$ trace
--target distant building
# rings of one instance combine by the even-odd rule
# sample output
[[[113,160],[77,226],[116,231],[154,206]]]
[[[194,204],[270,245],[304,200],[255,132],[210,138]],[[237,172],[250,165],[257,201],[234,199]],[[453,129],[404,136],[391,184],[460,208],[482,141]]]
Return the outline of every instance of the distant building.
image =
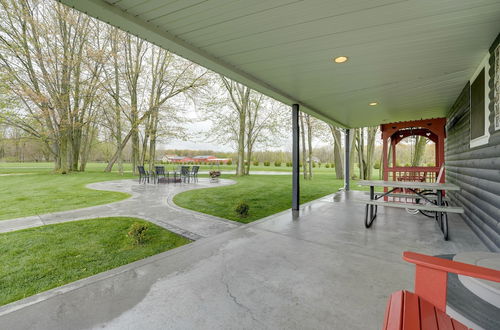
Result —
[[[210,162],[214,159],[217,159],[217,157],[209,155],[204,155],[200,156],[197,156],[193,157],[194,161],[197,162]]]
[[[204,155],[200,156],[197,156],[193,157],[194,161],[194,162],[201,163],[220,163],[225,164],[227,163],[232,159],[228,158],[218,158],[214,156],[208,155]]]
[[[182,163],[188,162],[192,162],[194,161],[193,158],[188,157],[184,156],[169,155],[165,155],[162,159],[163,162]]]
[[[313,156],[312,158],[311,156],[312,162],[316,163],[320,163],[322,161],[317,157]],[[308,157],[306,161],[307,161],[308,163],[309,159]]]
[[[166,155],[162,157],[162,161],[164,162],[179,163],[185,163],[189,162],[198,163],[213,163],[226,164],[232,159],[228,158],[217,158],[216,156],[206,155],[192,157],[172,155]]]

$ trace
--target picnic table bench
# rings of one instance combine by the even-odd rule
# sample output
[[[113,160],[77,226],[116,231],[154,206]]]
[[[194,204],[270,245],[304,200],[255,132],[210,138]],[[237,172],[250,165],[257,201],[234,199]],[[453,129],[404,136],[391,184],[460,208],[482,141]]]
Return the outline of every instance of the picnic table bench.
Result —
[[[449,205],[448,201],[444,196],[445,191],[456,191],[461,189],[457,186],[451,183],[405,181],[359,180],[359,186],[370,186],[369,194],[370,200],[356,200],[355,202],[366,204],[365,211],[365,227],[370,228],[377,215],[378,206],[411,209],[418,211],[430,217],[429,212],[435,218],[443,234],[444,239],[448,241],[448,213],[464,213],[463,208]],[[381,193],[375,193],[375,187],[391,188],[385,192]],[[410,199],[410,202],[395,201],[394,198],[405,199]],[[398,193],[402,188],[412,193]],[[387,199],[392,196],[393,202]]]

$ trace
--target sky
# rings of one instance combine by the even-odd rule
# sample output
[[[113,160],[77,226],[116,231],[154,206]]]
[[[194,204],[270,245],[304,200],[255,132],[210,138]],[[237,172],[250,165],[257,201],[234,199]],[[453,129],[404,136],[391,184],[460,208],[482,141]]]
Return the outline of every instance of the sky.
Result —
[[[235,152],[234,148],[232,144],[221,144],[215,141],[210,141],[206,137],[206,132],[208,132],[211,126],[211,121],[203,119],[203,113],[197,110],[195,105],[191,103],[185,102],[182,106],[187,108],[185,115],[189,121],[184,124],[186,128],[188,138],[187,140],[177,139],[173,139],[160,144],[159,148],[164,150],[171,149],[210,150],[221,152]],[[279,145],[274,148],[267,148],[267,150],[279,150],[290,151],[292,147],[291,131],[290,136]],[[329,144],[314,138],[313,141],[313,148],[321,147]]]
[[[187,128],[188,136],[191,137],[188,141],[178,140],[173,140],[168,142],[170,143],[161,144],[161,149],[180,149],[203,150],[211,150],[225,152],[229,152],[233,151],[231,145],[223,145],[216,142],[210,142],[206,140],[203,132],[205,132],[209,130],[211,123],[208,121],[203,121],[199,120],[194,122],[184,124]]]

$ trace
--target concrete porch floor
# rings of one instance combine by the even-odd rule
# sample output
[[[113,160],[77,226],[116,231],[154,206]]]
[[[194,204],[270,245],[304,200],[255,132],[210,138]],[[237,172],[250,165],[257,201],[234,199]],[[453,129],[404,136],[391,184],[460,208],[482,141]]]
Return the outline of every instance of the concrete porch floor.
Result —
[[[408,215],[404,210],[379,208],[379,215],[372,228],[364,229],[364,207],[349,200],[355,196],[360,199],[361,191],[331,195],[303,205],[297,218],[289,210],[267,218],[119,268],[54,289],[0,308],[0,329],[72,329],[95,328],[134,329],[380,329],[388,295],[393,291],[413,288],[413,266],[401,260],[402,251],[409,250],[429,254],[445,254],[466,251],[487,251],[485,247],[459,217],[450,217],[450,241],[444,241],[433,219]]]

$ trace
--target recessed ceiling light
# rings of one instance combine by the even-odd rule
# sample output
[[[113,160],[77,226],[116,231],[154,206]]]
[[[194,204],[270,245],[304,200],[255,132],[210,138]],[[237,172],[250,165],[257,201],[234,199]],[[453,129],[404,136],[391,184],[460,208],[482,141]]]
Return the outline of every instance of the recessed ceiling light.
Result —
[[[378,105],[378,102],[370,102],[369,104],[370,106],[374,106]]]
[[[335,57],[334,60],[335,63],[343,63],[347,61],[348,59],[348,57],[344,56],[338,56],[340,57]]]

